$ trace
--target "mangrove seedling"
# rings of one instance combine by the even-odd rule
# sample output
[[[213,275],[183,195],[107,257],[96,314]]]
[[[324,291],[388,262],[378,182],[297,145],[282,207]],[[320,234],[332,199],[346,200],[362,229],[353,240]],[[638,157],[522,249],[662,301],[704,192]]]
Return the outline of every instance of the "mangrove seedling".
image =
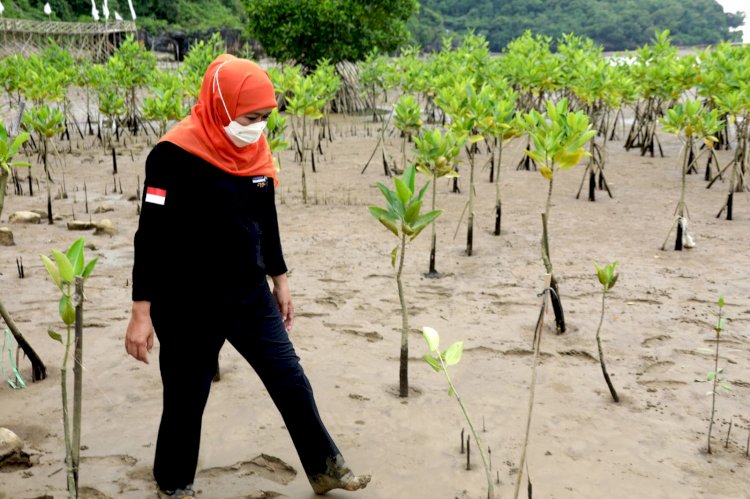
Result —
[[[138,132],[139,125],[142,121],[137,104],[137,93],[139,89],[149,83],[156,68],[156,60],[153,54],[136,40],[134,36],[128,35],[107,62],[107,71],[112,76],[119,89],[123,89],[127,97],[125,101],[126,111],[125,124],[135,136]]]
[[[547,114],[543,115],[534,109],[523,115],[525,130],[529,135],[534,145],[534,150],[525,152],[539,165],[540,174],[549,182],[545,208],[542,218],[541,254],[547,273],[551,275],[551,286],[554,291],[551,297],[556,320],[557,333],[564,333],[566,328],[557,282],[553,270],[549,247],[548,226],[555,174],[560,170],[567,170],[578,164],[588,153],[583,146],[596,135],[596,131],[591,129],[588,117],[581,111],[569,112],[567,99],[563,99],[556,104],[548,100],[546,104]]]
[[[723,316],[723,308],[725,304],[723,295],[721,295],[717,303],[718,307],[717,322],[714,328],[715,336],[714,369],[707,374],[706,381],[712,383],[712,390],[706,394],[712,396],[711,410],[707,435],[707,450],[708,454],[712,454],[711,438],[715,415],[715,403],[719,388],[727,392],[731,391],[730,387],[722,383],[721,375],[724,369],[718,367],[719,359],[719,346],[722,332],[725,328],[725,319]]]
[[[158,72],[154,78],[152,90],[153,96],[144,98],[143,103],[143,117],[148,120],[153,120],[157,121],[159,127],[158,132],[160,137],[166,133],[169,122],[181,120],[188,114],[188,110],[183,104],[183,96],[184,90],[181,85],[179,80],[175,80],[172,76],[165,73],[161,74]]]
[[[378,121],[379,117],[377,107],[377,99],[379,94],[387,95],[387,88],[386,77],[389,70],[389,63],[385,56],[380,55],[376,49],[367,54],[366,58],[359,63],[360,75],[360,83],[367,102],[372,112],[373,122]]]
[[[40,255],[45,267],[53,281],[61,292],[59,303],[59,315],[66,328],[65,337],[49,328],[48,333],[50,337],[64,346],[64,353],[61,368],[61,388],[65,451],[65,465],[69,497],[73,499],[78,498],[82,396],[83,302],[84,298],[83,283],[89,277],[99,259],[95,258],[86,263],[84,257],[84,238],[78,238],[65,253],[55,250],[51,250],[54,261],[45,255]],[[70,422],[67,385],[67,367],[72,337],[72,328],[74,328],[74,380],[72,426]]]
[[[710,180],[707,189],[711,187],[717,178],[723,179],[722,173],[730,168],[728,194],[725,202],[715,218],[720,218],[722,214],[726,209],[726,220],[733,220],[733,206],[734,194],[742,192],[746,189],[745,177],[748,171],[748,143],[750,139],[749,119],[750,113],[750,86],[743,82],[740,89],[714,97],[721,111],[727,118],[728,124],[734,124],[736,129],[736,148],[732,159],[726,167],[720,168],[716,159],[718,172],[714,179],[710,179],[710,162],[706,168],[706,180]],[[716,147],[721,145],[722,134],[718,134],[719,142]],[[715,157],[715,153],[711,151],[710,159]]]
[[[458,172],[453,168],[466,137],[457,135],[450,130],[443,134],[437,128],[430,131],[424,131],[422,135],[415,137],[415,143],[417,150],[416,168],[421,173],[431,178],[432,191],[431,208],[434,212],[436,208],[436,191],[437,179],[441,177],[451,178],[458,176]],[[438,277],[439,273],[436,269],[436,227],[434,221],[432,225],[431,244],[428,277]]]
[[[428,327],[423,327],[422,334],[428,346],[430,353],[434,355],[427,354],[422,357],[437,373],[443,372],[449,386],[448,396],[454,395],[471,430],[480,453],[484,467],[487,481],[488,491],[488,498],[494,499],[494,489],[489,462],[486,456],[478,434],[466,408],[463,403],[448,372],[448,366],[452,366],[458,364],[461,358],[463,350],[463,341],[454,342],[447,350],[440,352],[440,341],[439,334],[435,329]],[[468,449],[468,438],[467,440],[467,451]],[[467,465],[469,459],[467,454]]]
[[[477,143],[484,140],[484,136],[480,134],[477,128],[478,122],[490,115],[491,99],[486,95],[493,91],[487,86],[483,86],[479,93],[474,90],[474,82],[471,78],[457,82],[452,86],[442,88],[436,101],[445,114],[449,115],[452,121],[450,128],[458,135],[466,135],[467,139],[464,145],[469,162],[469,197],[465,210],[468,209],[466,255],[470,257],[473,253],[473,244],[475,192],[474,176],[475,168],[475,160],[478,149]]]
[[[707,147],[706,151],[710,151],[718,140],[714,134],[723,128],[724,124],[719,117],[720,110],[715,109],[708,111],[699,100],[688,100],[683,104],[678,104],[667,110],[665,117],[660,119],[665,131],[679,136],[684,142],[682,158],[680,198],[674,212],[675,219],[666,237],[661,249],[665,250],[672,230],[676,228],[676,237],[674,249],[680,252],[684,247],[689,248],[694,247],[694,242],[687,232],[689,216],[686,201],[686,177],[703,153],[696,156],[692,152],[697,141],[703,140]]]
[[[504,143],[517,136],[516,126],[517,116],[515,108],[516,94],[509,90],[498,91],[492,98],[488,115],[478,121],[478,129],[485,137],[490,149],[490,170],[489,179],[490,183],[495,182],[495,221],[493,235],[499,236],[501,231],[502,204],[500,180],[502,157]],[[495,165],[498,169],[495,177]],[[497,152],[497,161],[494,160]]]
[[[277,108],[274,108],[268,118],[266,127],[267,133],[267,139],[269,146],[272,155],[277,154],[274,158],[275,166],[277,170],[281,169],[279,153],[289,148],[289,144],[285,137],[287,129],[287,118],[281,116]]]
[[[598,279],[602,287],[602,298],[600,319],[596,334],[596,339],[600,363],[603,375],[611,395],[615,402],[619,403],[619,397],[612,383],[605,364],[602,346],[600,337],[600,333],[604,318],[605,310],[605,302],[608,291],[613,288],[620,274],[615,272],[617,261],[601,267],[595,262],[594,265],[596,269]]]
[[[22,161],[15,161],[14,159],[20,148],[29,138],[29,134],[25,132],[21,133],[11,140],[2,122],[0,122],[0,215],[2,212],[7,183],[11,167],[30,167],[30,163]],[[46,378],[46,367],[29,343],[25,339],[1,301],[0,304],[0,315],[10,330],[19,346],[24,352],[29,359],[32,365],[32,380],[35,381],[41,380]]]
[[[601,139],[601,143],[597,145],[597,136],[590,141],[589,156],[576,197],[579,198],[588,177],[588,201],[595,201],[596,179],[598,174],[599,189],[605,189],[611,199],[613,196],[605,177],[604,172],[611,117],[614,113],[614,123],[610,126],[614,129],[618,115],[612,111],[621,108],[623,100],[622,87],[634,84],[607,60],[597,54],[595,60],[582,60],[575,68],[572,84],[573,90],[582,102],[592,124],[596,128]]]
[[[400,131],[402,136],[402,142],[401,147],[402,159],[401,166],[402,170],[406,168],[406,144],[410,141],[412,136],[416,134],[422,126],[423,122],[421,118],[421,108],[412,95],[403,95],[394,106],[394,127]]]
[[[9,137],[4,124],[0,121],[0,215],[4,206],[4,201],[8,179],[11,173],[11,167],[30,167],[31,163],[24,161],[18,161],[14,159],[17,155],[21,147],[30,137],[29,133],[25,132],[19,134],[13,138]]]
[[[298,145],[298,150],[300,158],[301,170],[301,178],[303,202],[307,204],[308,196],[306,180],[306,168],[305,170],[306,151],[311,148],[308,144],[308,123],[311,127],[315,121],[323,117],[322,107],[325,103],[318,100],[316,90],[313,85],[313,81],[311,77],[306,77],[296,80],[292,89],[292,95],[286,97],[287,105],[287,111],[295,117],[292,121],[293,132]],[[295,121],[301,121],[301,126],[295,125]],[[313,123],[307,121],[312,119]]]
[[[44,104],[32,108],[24,112],[23,119],[26,128],[36,133],[39,139],[40,147],[40,154],[42,161],[45,174],[47,190],[48,223],[53,224],[51,189],[51,182],[52,178],[49,171],[48,160],[48,150],[50,144],[57,155],[57,150],[54,144],[53,137],[63,132],[65,125],[65,120],[63,112],[56,108]]]
[[[441,214],[442,210],[434,210],[421,214],[422,199],[429,185],[429,181],[416,193],[415,188],[416,169],[414,165],[409,165],[401,177],[394,177],[395,192],[381,183],[377,184],[386,201],[386,207],[368,206],[369,213],[384,225],[400,242],[391,252],[391,265],[396,269],[396,259],[400,260],[396,271],[396,278],[402,317],[401,342],[399,373],[399,396],[408,398],[408,313],[402,279],[403,270],[407,240],[412,241],[432,222]]]

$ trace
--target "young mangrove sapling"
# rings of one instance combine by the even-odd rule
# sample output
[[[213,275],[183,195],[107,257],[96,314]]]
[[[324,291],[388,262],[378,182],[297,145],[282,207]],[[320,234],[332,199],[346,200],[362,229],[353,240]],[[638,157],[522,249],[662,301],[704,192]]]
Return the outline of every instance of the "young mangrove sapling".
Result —
[[[617,261],[601,267],[596,263],[594,263],[599,281],[602,286],[602,299],[600,319],[596,334],[596,340],[600,363],[603,375],[611,395],[615,402],[619,402],[619,397],[612,383],[605,364],[602,346],[600,337],[600,333],[604,318],[605,310],[605,302],[608,291],[614,286],[620,274],[615,272]]]
[[[431,131],[424,131],[421,136],[415,137],[417,152],[416,168],[419,172],[431,178],[432,192],[431,209],[436,211],[436,191],[437,179],[441,177],[451,178],[459,175],[454,168],[456,159],[465,140],[465,136],[457,136],[450,130],[443,134],[436,128]],[[436,230],[435,221],[431,225],[432,230],[431,237],[431,245],[429,265],[427,276],[432,278],[439,277],[439,273],[436,269]]]
[[[62,335],[49,328],[48,333],[50,337],[64,345],[64,353],[61,368],[61,387],[64,437],[66,454],[65,463],[68,493],[71,499],[78,498],[80,451],[81,413],[82,405],[82,356],[83,308],[83,283],[90,276],[98,259],[96,258],[86,263],[84,257],[84,238],[78,238],[65,253],[52,249],[53,260],[44,255],[40,255],[45,267],[53,281],[62,293],[59,302],[59,315],[66,327],[65,340]],[[72,328],[74,328],[74,379],[72,429],[68,410],[67,367],[72,337]]]
[[[565,322],[556,279],[553,270],[549,247],[548,226],[555,174],[559,170],[567,170],[578,164],[582,158],[589,154],[585,149],[586,143],[594,137],[596,131],[591,129],[588,117],[581,111],[569,112],[567,99],[563,99],[556,104],[550,100],[546,102],[547,114],[543,115],[534,109],[523,116],[526,131],[534,144],[534,150],[526,153],[540,166],[539,171],[548,182],[548,190],[544,212],[542,218],[541,254],[547,273],[552,276],[551,286],[554,291],[551,298],[555,314],[558,333],[565,333]]]
[[[51,197],[51,184],[52,178],[50,172],[48,161],[49,156],[48,149],[51,144],[54,149],[53,138],[64,130],[64,124],[65,120],[62,111],[45,104],[33,107],[25,112],[23,120],[26,128],[36,133],[39,139],[40,147],[40,154],[42,161],[45,174],[47,193],[48,221],[49,225],[53,223]]]
[[[407,160],[407,153],[406,146],[408,141],[410,141],[412,136],[418,133],[423,123],[421,116],[421,109],[417,101],[410,95],[403,95],[394,106],[394,127],[400,131],[402,135],[402,142],[401,146],[402,160],[401,165],[402,171],[406,168]]]
[[[287,96],[287,111],[297,119],[292,119],[292,126],[295,139],[298,143],[300,157],[303,204],[307,204],[308,196],[307,188],[305,163],[306,159],[306,151],[313,148],[309,143],[308,133],[308,126],[312,127],[315,120],[320,119],[323,115],[322,108],[325,103],[319,100],[311,77],[301,77],[294,82],[292,90],[293,95]],[[299,124],[295,124],[297,120]]]
[[[722,333],[725,327],[725,319],[723,316],[723,308],[725,304],[723,295],[719,297],[717,304],[718,306],[717,323],[714,328],[715,334],[715,341],[716,345],[714,355],[714,369],[707,374],[706,381],[712,384],[712,390],[706,394],[712,396],[711,410],[707,435],[707,450],[708,454],[712,454],[711,438],[714,422],[716,402],[716,398],[719,388],[727,392],[731,391],[730,387],[722,383],[721,375],[724,369],[718,367],[719,359],[719,346]]]
[[[672,230],[676,228],[675,250],[680,251],[685,247],[690,248],[695,245],[693,240],[687,231],[689,216],[686,201],[686,179],[688,172],[701,156],[691,156],[690,152],[697,141],[703,140],[709,152],[718,139],[713,135],[723,128],[724,124],[719,118],[719,110],[715,109],[708,111],[699,100],[687,100],[684,105],[680,103],[667,110],[665,117],[660,119],[665,131],[679,136],[684,142],[682,157],[680,198],[674,212],[675,219],[666,237],[661,249],[665,250]]]
[[[428,346],[430,353],[423,356],[423,359],[438,373],[443,372],[449,386],[448,396],[455,396],[455,397],[468,424],[478,448],[484,467],[487,481],[488,491],[488,498],[494,499],[494,489],[489,462],[486,456],[480,439],[472,420],[457,391],[448,371],[448,366],[456,365],[460,361],[463,350],[463,341],[453,343],[447,350],[441,352],[439,334],[435,329],[428,327],[423,327],[422,334]],[[467,470],[470,466],[469,455],[468,456],[469,441],[467,436]]]
[[[492,99],[488,107],[489,113],[478,122],[479,131],[485,138],[490,146],[490,183],[495,182],[495,222],[493,235],[500,236],[501,228],[502,207],[500,179],[503,149],[504,143],[517,136],[517,128],[514,124],[516,113],[515,107],[516,93],[506,89],[500,89]],[[495,176],[495,168],[497,168],[497,172]],[[494,159],[497,154],[497,160]]]
[[[391,252],[391,265],[396,269],[396,259],[399,259],[396,276],[402,319],[400,361],[399,372],[399,396],[408,398],[408,314],[402,280],[402,276],[407,240],[411,241],[417,237],[419,233],[441,214],[442,210],[434,210],[421,214],[422,199],[429,185],[428,181],[419,192],[415,192],[415,183],[416,171],[414,165],[409,165],[401,177],[394,177],[395,191],[391,190],[382,183],[378,183],[378,187],[386,200],[386,207],[369,206],[368,209],[372,216],[381,222],[400,242]]]

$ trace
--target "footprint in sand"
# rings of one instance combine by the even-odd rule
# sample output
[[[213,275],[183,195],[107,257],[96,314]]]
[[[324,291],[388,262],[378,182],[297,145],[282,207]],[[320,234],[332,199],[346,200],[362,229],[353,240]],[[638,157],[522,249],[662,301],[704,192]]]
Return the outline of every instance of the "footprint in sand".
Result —
[[[220,478],[224,475],[239,475],[243,476],[252,475],[256,475],[272,481],[282,485],[286,485],[292,481],[297,475],[295,468],[276,457],[266,454],[262,454],[249,461],[245,461],[236,463],[230,466],[222,467],[218,467],[202,470],[197,474],[202,477],[215,478]]]
[[[111,497],[105,494],[94,488],[84,486],[79,489],[79,497],[82,499],[112,499]]]
[[[658,361],[647,365],[641,372],[637,373],[637,382],[642,385],[655,386],[662,386],[666,387],[676,385],[686,384],[686,381],[679,379],[675,379],[669,375],[673,376],[677,373],[670,372],[674,366],[676,362],[665,360],[667,361]]]
[[[656,336],[648,337],[641,342],[641,345],[645,347],[649,347],[660,344],[667,340],[671,339],[671,336],[667,335],[658,335]]]
[[[382,341],[383,337],[381,334],[375,331],[363,331],[359,329],[358,325],[346,324],[339,324],[327,322],[323,322],[323,325],[328,328],[339,333],[362,337],[366,339],[370,342]]]
[[[93,456],[81,456],[80,461],[85,464],[97,464],[111,466],[120,466],[124,465],[129,466],[133,466],[138,462],[137,459],[131,456],[122,454],[115,454],[117,455]]]
[[[244,496],[244,495],[240,498],[235,499],[275,499],[286,498],[290,497],[273,491],[261,491],[253,495],[248,496]]]

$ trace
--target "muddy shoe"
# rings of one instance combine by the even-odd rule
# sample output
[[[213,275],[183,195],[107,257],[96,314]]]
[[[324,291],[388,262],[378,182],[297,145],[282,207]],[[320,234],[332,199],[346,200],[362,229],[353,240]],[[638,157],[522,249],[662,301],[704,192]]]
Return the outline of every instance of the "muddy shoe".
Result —
[[[334,460],[333,458],[327,458],[327,469],[325,473],[308,476],[308,479],[313,489],[316,494],[324,494],[330,490],[339,489],[350,491],[355,491],[366,487],[371,479],[371,475],[354,475],[352,471],[346,466],[341,455],[337,455]]]
[[[195,497],[195,493],[192,489],[192,485],[189,485],[183,489],[167,490],[159,490],[159,499],[190,499]]]

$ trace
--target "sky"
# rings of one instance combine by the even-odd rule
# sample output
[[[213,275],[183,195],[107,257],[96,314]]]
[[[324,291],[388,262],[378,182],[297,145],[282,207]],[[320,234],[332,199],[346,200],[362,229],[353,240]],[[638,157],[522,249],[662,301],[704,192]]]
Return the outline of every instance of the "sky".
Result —
[[[750,1],[746,0],[716,0],[723,8],[725,12],[732,12],[732,13],[740,11],[745,13],[744,25],[740,28],[743,32],[743,41],[746,43],[750,43]]]

